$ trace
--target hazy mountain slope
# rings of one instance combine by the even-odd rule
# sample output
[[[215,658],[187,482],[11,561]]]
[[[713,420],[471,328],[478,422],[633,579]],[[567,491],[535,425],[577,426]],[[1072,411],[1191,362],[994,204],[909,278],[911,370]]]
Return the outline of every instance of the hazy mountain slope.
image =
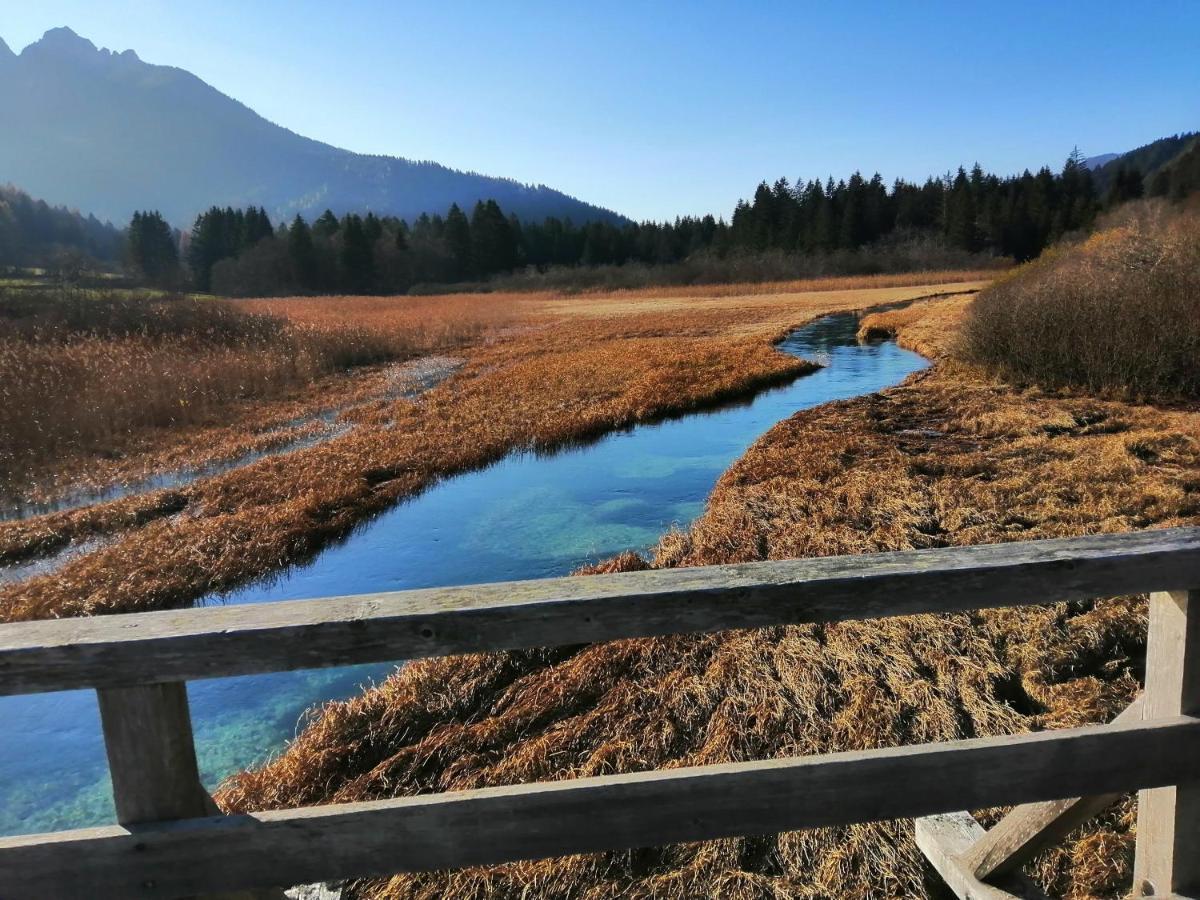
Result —
[[[1091,170],[1095,170],[1120,157],[1120,153],[1106,153],[1086,158],[1083,163],[1085,167]]]
[[[1148,181],[1154,173],[1182,153],[1197,136],[1196,131],[1162,138],[1123,154],[1092,172],[1098,188],[1102,192],[1108,188],[1120,168],[1137,169]]]
[[[64,203],[121,222],[136,208],[158,208],[176,225],[188,225],[196,213],[212,205],[262,205],[276,218],[300,212],[311,217],[329,206],[337,212],[368,209],[412,218],[422,212],[444,212],[453,201],[467,208],[481,198],[495,198],[505,210],[526,219],[555,215],[576,220],[615,220],[621,217],[548,188],[452,170],[437,164],[353,153],[302,137],[274,124],[183,70],[143,63],[132,50],[115,55],[60,27],[16,56],[5,46],[0,51],[0,117],[6,136],[0,143],[0,182],[9,181],[53,203]]]
[[[0,184],[0,267],[14,266],[41,267],[53,266],[66,261],[66,254],[81,255],[106,263],[115,263],[119,259],[124,240],[122,233],[110,223],[98,221],[95,217],[62,207],[53,207],[13,186]]]

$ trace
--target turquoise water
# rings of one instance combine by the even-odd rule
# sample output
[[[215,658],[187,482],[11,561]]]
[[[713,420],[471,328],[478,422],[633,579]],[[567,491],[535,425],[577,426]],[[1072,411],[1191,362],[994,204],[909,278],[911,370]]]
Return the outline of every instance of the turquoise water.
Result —
[[[825,368],[742,402],[612,434],[594,443],[549,454],[517,453],[490,467],[451,479],[375,518],[307,565],[209,602],[244,603],[554,576],[628,549],[646,550],[672,525],[685,526],[698,516],[718,476],[773,424],[800,409],[881,390],[928,365],[921,357],[890,343],[859,345],[854,340],[857,319],[851,315],[834,315],[799,329],[780,345],[781,350],[823,363]],[[0,699],[0,834],[25,833],[112,822],[113,812],[94,693],[67,692]],[[202,777],[211,789],[226,775],[275,754],[295,733],[305,710],[319,701],[350,696],[362,685],[387,676],[394,664],[192,682],[189,691]]]

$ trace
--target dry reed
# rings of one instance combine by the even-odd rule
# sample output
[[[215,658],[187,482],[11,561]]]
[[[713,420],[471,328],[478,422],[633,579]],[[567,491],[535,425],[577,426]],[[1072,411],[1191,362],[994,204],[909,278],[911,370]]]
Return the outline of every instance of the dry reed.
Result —
[[[356,429],[324,445],[261,461],[170,493],[171,501],[140,497],[0,526],[0,560],[26,558],[98,534],[120,534],[121,539],[73,561],[52,575],[0,588],[0,619],[17,619],[146,609],[185,604],[215,590],[229,589],[311,555],[368,516],[444,477],[497,459],[513,449],[550,447],[594,436],[611,429],[731,398],[803,373],[810,365],[774,350],[770,342],[820,313],[915,297],[946,288],[917,287],[709,298],[689,303],[679,294],[631,299],[623,294],[563,304],[550,297],[513,298],[521,307],[515,326],[470,350],[470,362],[455,378],[423,396],[420,402],[386,401],[355,414]],[[364,302],[377,311],[414,299],[438,303],[434,297]],[[300,301],[292,315],[322,314],[315,301]],[[495,303],[495,297],[474,295],[469,302]]]
[[[261,423],[264,403],[292,399],[328,376],[356,367],[460,348],[506,321],[506,305],[427,298],[336,298],[233,302],[175,297],[36,292],[0,294],[0,479],[11,493],[26,493],[71,469],[85,468],[88,457],[126,456],[150,443],[159,457],[183,443],[204,444],[215,454],[233,455],[228,436],[214,433],[248,411]]]
[[[628,771],[969,737],[1103,721],[1113,716],[1139,689],[1146,611],[1137,597],[1023,609],[616,642],[603,645],[419,661],[358,698],[325,706],[279,759],[227,782],[219,797],[226,808],[240,810],[395,796]],[[1200,514],[1200,412],[1017,391],[961,366],[940,365],[894,390],[801,412],[768,432],[721,479],[695,526],[662,539],[653,564],[679,566],[1002,541],[1197,523]],[[933,882],[904,822],[876,824],[405,876],[355,885],[354,896],[377,898],[686,898],[895,898],[931,895]],[[1053,896],[1120,897],[1128,883],[1132,843],[1128,801],[1040,856],[1030,868]],[[949,328],[964,304],[952,299],[907,315],[908,327]],[[627,554],[591,571],[644,567],[639,556]]]

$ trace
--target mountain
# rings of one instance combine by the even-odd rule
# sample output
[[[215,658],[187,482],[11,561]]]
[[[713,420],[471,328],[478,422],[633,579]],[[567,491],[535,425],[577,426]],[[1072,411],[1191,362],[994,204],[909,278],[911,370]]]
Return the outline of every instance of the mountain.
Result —
[[[1093,173],[1098,189],[1102,192],[1106,190],[1114,179],[1119,169],[1136,170],[1142,174],[1148,185],[1156,173],[1182,154],[1193,144],[1200,133],[1192,132],[1179,134],[1157,140],[1123,154],[1095,169]]]
[[[424,212],[443,214],[454,201],[468,211],[480,199],[495,199],[504,211],[526,220],[555,216],[576,221],[624,222],[621,216],[546,187],[454,170],[436,163],[354,153],[300,136],[271,122],[182,69],[144,63],[131,49],[118,54],[100,48],[66,28],[55,28],[16,55],[0,40],[0,118],[5,136],[0,142],[0,183],[11,182],[50,202],[88,210],[102,219],[126,222],[135,209],[159,209],[175,226],[188,227],[197,213],[213,205],[261,205],[278,220],[300,213],[310,218],[331,207],[336,213],[368,210],[412,219]]]
[[[1083,161],[1083,165],[1090,170],[1096,170],[1108,163],[1119,158],[1122,155],[1118,153],[1107,153],[1087,158]]]

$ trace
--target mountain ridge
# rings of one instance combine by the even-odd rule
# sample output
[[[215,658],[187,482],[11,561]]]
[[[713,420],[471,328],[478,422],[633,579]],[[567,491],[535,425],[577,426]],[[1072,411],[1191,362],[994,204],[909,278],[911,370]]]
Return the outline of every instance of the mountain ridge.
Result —
[[[16,55],[0,50],[0,117],[21,139],[0,145],[0,177],[53,202],[90,210],[100,217],[122,222],[136,209],[158,208],[175,224],[186,228],[197,214],[211,206],[263,205],[274,218],[285,219],[299,213],[311,218],[328,207],[339,213],[368,210],[412,219],[422,213],[444,213],[453,202],[469,210],[478,199],[493,199],[525,221],[553,215],[577,221],[626,221],[619,214],[544,186],[452,169],[435,162],[356,153],[306,137],[273,122],[184,69],[143,62],[132,49],[119,53],[99,48],[67,27],[55,28]]]
[[[1090,170],[1095,170],[1121,157],[1123,153],[1114,153],[1110,152],[1089,157],[1083,160],[1083,165]]]
[[[1200,132],[1180,132],[1173,135],[1168,135],[1127,151],[1094,170],[1093,174],[1100,190],[1107,190],[1121,168],[1136,170],[1142,175],[1148,185],[1156,173],[1168,166],[1185,152],[1200,134]]]

